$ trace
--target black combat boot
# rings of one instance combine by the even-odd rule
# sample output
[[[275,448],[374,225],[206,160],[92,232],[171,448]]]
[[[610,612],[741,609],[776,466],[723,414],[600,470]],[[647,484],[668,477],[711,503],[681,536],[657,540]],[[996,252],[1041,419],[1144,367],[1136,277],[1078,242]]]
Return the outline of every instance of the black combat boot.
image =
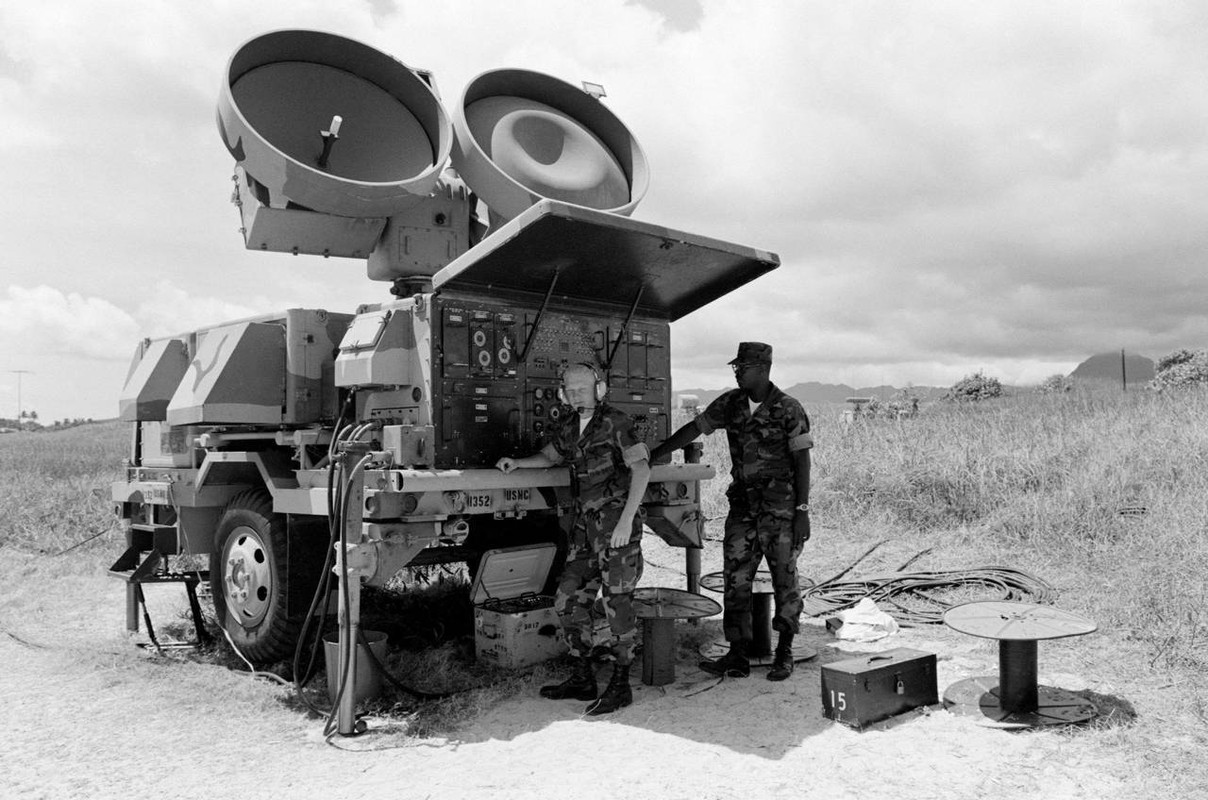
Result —
[[[599,715],[612,712],[632,704],[632,693],[629,680],[630,665],[616,664],[609,683],[599,699],[589,705],[586,710],[587,715]]]
[[[791,676],[795,665],[792,648],[794,633],[782,631],[779,637],[772,666],[767,675],[767,679],[771,681],[782,681]]]
[[[744,640],[732,641],[730,649],[721,659],[701,661],[698,668],[713,675],[744,678],[750,675],[750,663],[748,658],[749,642]]]
[[[573,673],[568,679],[558,684],[543,686],[539,691],[540,697],[557,700],[561,699],[592,700],[598,697],[598,688],[594,672],[590,660],[584,656],[576,659]]]

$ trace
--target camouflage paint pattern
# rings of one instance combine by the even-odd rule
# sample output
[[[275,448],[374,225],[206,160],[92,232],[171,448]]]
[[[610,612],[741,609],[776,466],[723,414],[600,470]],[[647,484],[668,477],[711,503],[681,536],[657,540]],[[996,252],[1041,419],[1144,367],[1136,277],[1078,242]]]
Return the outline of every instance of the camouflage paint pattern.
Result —
[[[555,605],[572,656],[586,656],[591,652],[597,593],[602,591],[604,611],[610,626],[613,653],[619,665],[631,664],[636,641],[636,620],[631,598],[641,572],[642,560],[640,545],[643,511],[636,513],[628,545],[620,548],[609,548],[609,540],[625,504],[630,478],[629,464],[648,458],[647,447],[636,439],[629,416],[601,401],[581,436],[578,430],[578,414],[570,406],[562,406],[561,424],[551,429],[549,441],[570,468],[575,503],[569,539],[567,561],[556,592]]]
[[[642,559],[640,541],[633,541],[621,548],[608,548],[608,537],[620,513],[620,507],[613,507],[577,520],[571,535],[577,539],[582,531],[592,542],[588,547],[571,546],[555,597],[555,607],[572,657],[587,656],[592,652],[597,593],[602,593],[603,607],[611,633],[611,648],[617,664],[631,665],[636,644],[636,618],[632,600],[635,587],[641,573]]]
[[[631,471],[628,464],[649,457],[648,448],[636,438],[632,421],[627,414],[601,401],[582,434],[578,430],[579,415],[572,407],[563,404],[558,425],[550,427],[549,442],[570,468],[572,491],[577,515],[583,511],[594,511],[611,506],[623,506],[627,496]],[[641,536],[638,526],[636,536]]]
[[[171,426],[195,424],[278,424],[282,422],[282,410],[285,404],[285,338],[283,325],[263,322],[242,322],[200,331],[195,335],[197,343],[187,370],[167,406],[166,419]]]
[[[752,584],[761,559],[766,558],[775,590],[774,629],[797,633],[802,606],[796,564],[801,548],[792,548],[792,530],[796,501],[794,452],[813,446],[808,418],[799,402],[772,385],[768,396],[752,415],[747,396],[738,388],[716,398],[696,420],[697,427],[704,435],[725,428],[731,457],[731,484],[726,493],[731,509],[726,521],[723,544],[724,600],[723,625],[727,641],[752,639],[751,600]]]
[[[334,356],[353,317],[349,314],[333,313],[318,309],[290,309],[285,312],[285,345],[286,349],[285,378],[285,406],[282,422],[289,424],[301,424],[315,422],[323,418],[334,419],[338,412],[338,393],[333,383],[334,369]]]
[[[774,614],[771,624],[775,630],[798,633],[799,619],[803,606],[799,585],[797,565],[800,549],[792,548],[792,518],[785,520],[784,515],[749,511],[735,513],[733,506],[724,526],[723,551],[724,593],[723,600],[723,630],[727,641],[753,640],[752,605],[752,587],[761,559],[766,558],[774,587]]]
[[[167,414],[167,406],[189,366],[189,360],[185,343],[182,339],[171,338],[152,341],[148,340],[140,345],[126,382],[119,399],[119,418],[124,421],[165,421]]]

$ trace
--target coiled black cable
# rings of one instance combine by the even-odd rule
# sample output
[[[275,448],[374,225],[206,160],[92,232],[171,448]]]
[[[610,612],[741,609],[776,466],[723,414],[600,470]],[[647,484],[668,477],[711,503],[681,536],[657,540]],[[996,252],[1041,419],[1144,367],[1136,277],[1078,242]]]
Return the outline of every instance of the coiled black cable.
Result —
[[[802,588],[802,598],[806,606],[805,613],[811,616],[821,616],[852,607],[865,598],[872,600],[901,625],[940,624],[945,611],[957,603],[940,596],[945,592],[962,591],[960,602],[976,600],[1022,601],[1044,604],[1056,602],[1058,591],[1041,578],[1011,567],[987,566],[960,570],[898,573],[841,581],[837,577],[812,587]]]

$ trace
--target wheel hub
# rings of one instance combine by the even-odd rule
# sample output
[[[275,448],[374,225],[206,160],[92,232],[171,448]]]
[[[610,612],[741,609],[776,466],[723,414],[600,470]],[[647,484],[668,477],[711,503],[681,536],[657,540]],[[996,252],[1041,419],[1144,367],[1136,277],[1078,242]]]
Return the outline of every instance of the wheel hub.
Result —
[[[245,627],[254,625],[262,621],[268,610],[273,591],[271,569],[268,558],[268,551],[258,534],[249,527],[241,526],[232,531],[228,538],[224,560],[223,584],[228,609],[232,616]]]

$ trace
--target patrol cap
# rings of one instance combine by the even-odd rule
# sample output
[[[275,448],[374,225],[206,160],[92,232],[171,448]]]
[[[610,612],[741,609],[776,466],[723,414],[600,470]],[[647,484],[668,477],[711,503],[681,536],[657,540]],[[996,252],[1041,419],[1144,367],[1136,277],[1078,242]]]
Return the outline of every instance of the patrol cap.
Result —
[[[737,357],[728,362],[731,365],[744,364],[772,364],[772,345],[760,342],[741,342],[738,347]]]

